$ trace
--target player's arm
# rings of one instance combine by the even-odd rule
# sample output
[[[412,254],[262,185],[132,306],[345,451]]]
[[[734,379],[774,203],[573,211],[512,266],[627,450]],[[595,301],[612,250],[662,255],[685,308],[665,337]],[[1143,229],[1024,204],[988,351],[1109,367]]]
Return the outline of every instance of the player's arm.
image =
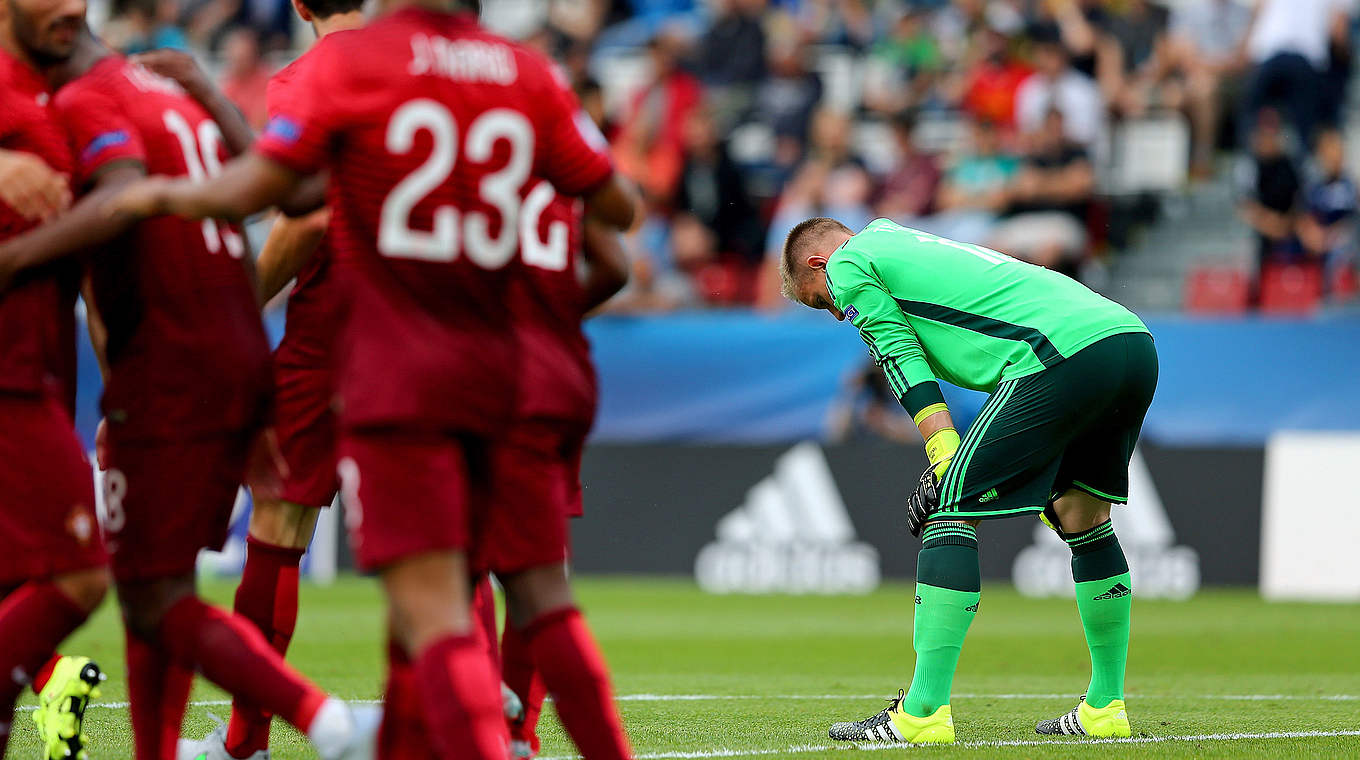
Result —
[[[894,394],[913,419],[925,443],[927,456],[937,478],[942,478],[959,446],[960,440],[935,376],[917,336],[903,315],[895,300],[873,279],[863,274],[857,267],[837,267],[832,276],[839,287],[832,289],[837,305],[859,330]]]
[[[107,214],[105,208],[118,194],[145,177],[144,167],[138,160],[119,160],[105,165],[92,177],[92,190],[65,213],[48,222],[0,244],[0,285],[6,285],[19,272],[79,253],[116,237],[128,229],[137,219],[127,214]]]
[[[187,178],[175,179],[163,176],[148,177],[123,189],[106,204],[107,213],[112,216],[130,216],[135,219],[165,214],[191,219],[216,218],[238,220],[267,208],[288,202],[303,178],[287,167],[256,152],[252,151],[229,162],[218,176],[205,182],[195,182]]]
[[[314,253],[329,226],[330,212],[325,208],[303,217],[297,218],[281,216],[277,219],[267,238],[256,264],[261,303],[268,303],[298,274]]]
[[[614,229],[587,217],[583,229],[583,253],[588,266],[583,285],[587,313],[597,309],[621,290],[628,282],[630,270],[629,261],[618,232]]]
[[[52,169],[40,158],[30,153],[0,149],[0,201],[27,219],[46,219],[68,207],[72,199],[71,192],[66,178]]]
[[[615,172],[602,184],[586,197],[587,221],[591,220],[620,231],[625,231],[632,226],[639,213],[640,200],[634,190]]]
[[[174,80],[196,101],[206,110],[222,131],[225,146],[232,156],[240,155],[248,150],[254,141],[255,135],[239,108],[226,97],[213,83],[191,55],[185,52],[171,49],[161,49],[133,56],[135,62],[164,77]]]

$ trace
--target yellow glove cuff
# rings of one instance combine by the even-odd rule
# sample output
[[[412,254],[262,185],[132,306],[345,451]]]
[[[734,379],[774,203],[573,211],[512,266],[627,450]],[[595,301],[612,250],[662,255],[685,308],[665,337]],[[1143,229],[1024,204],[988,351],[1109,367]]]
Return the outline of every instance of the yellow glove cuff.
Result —
[[[926,441],[926,451],[929,462],[934,466],[937,478],[942,478],[950,461],[959,448],[961,438],[953,427],[941,429],[932,434]]]

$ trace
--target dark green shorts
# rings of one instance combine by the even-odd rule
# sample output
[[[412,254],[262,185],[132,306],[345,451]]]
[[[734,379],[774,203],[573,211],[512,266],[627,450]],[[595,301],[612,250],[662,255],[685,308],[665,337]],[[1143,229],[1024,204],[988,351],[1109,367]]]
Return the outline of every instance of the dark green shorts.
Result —
[[[1123,333],[1104,338],[1044,371],[999,384],[967,432],[941,484],[941,510],[933,519],[988,519],[1042,511],[1047,504],[1070,488],[1080,489],[1108,502],[1126,503],[1128,490],[1128,466],[1156,386],[1159,367],[1153,341],[1148,333]]]

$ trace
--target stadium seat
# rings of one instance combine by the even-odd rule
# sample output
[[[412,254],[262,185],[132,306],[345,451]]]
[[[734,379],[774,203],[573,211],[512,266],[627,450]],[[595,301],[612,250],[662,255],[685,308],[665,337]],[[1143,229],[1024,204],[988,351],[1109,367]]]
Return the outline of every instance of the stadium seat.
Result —
[[[1242,314],[1247,310],[1249,298],[1249,278],[1245,272],[1237,268],[1228,267],[1200,266],[1189,272],[1186,283],[1185,307],[1188,312],[1206,314]]]
[[[1313,313],[1320,305],[1323,289],[1323,277],[1318,267],[1303,265],[1279,265],[1266,267],[1262,274],[1260,305],[1263,312],[1300,315]]]
[[[1185,183],[1189,167],[1190,137],[1189,127],[1184,117],[1176,112],[1122,122],[1115,128],[1113,136],[1113,164],[1108,177],[1109,191],[1118,194],[1145,192],[1167,192],[1177,190]]]
[[[1330,291],[1332,298],[1339,301],[1349,300],[1360,293],[1360,281],[1353,266],[1346,265],[1337,268],[1332,276]]]

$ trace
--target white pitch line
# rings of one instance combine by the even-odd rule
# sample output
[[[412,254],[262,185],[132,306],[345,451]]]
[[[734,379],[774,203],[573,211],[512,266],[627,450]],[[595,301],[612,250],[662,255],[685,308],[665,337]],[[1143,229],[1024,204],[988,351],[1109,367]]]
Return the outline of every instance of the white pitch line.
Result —
[[[1226,741],[1313,738],[1360,737],[1360,731],[1293,731],[1261,733],[1224,733],[1172,736],[1140,737],[1121,739],[1088,739],[1076,742],[1033,740],[987,740],[958,742],[953,746],[966,748],[977,747],[993,748],[1103,744],[1147,744],[1171,742]],[[678,752],[644,753],[635,755],[636,760],[674,760],[747,757],[800,754],[841,750],[902,750],[909,745],[881,743],[877,744],[816,745],[810,744],[793,745],[782,749],[763,749],[743,750],[725,749]],[[538,760],[580,760],[578,755],[542,757]]]
[[[615,696],[618,702],[666,702],[764,700],[806,700],[815,701],[873,699],[884,698],[882,694],[734,695],[696,694],[667,694],[640,693]],[[1158,695],[1154,694],[1128,694],[1129,699],[1158,699],[1181,698],[1234,701],[1360,701],[1360,695],[1345,694],[1323,695],[1247,694]],[[952,695],[958,699],[1030,700],[1071,699],[1073,694],[1043,693],[1006,693],[994,694],[961,693]],[[87,709],[128,709],[129,702],[97,702],[91,702]],[[231,705],[229,700],[190,701],[189,707],[210,707]],[[363,699],[347,700],[356,704],[380,704],[381,700]],[[16,707],[17,711],[33,711],[34,705]]]

